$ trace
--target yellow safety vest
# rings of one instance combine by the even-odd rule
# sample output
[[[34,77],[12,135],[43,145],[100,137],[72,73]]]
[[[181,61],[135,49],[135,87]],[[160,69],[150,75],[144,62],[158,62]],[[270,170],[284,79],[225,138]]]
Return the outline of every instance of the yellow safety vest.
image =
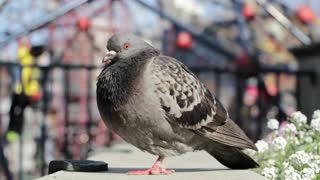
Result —
[[[35,95],[39,92],[40,88],[40,86],[37,80],[37,77],[39,77],[39,69],[32,67],[29,66],[33,64],[33,58],[31,54],[29,53],[29,49],[25,47],[22,47],[18,49],[18,56],[20,60],[20,64],[22,65],[21,80],[21,84],[17,84],[15,89],[16,91],[16,93],[21,94],[22,92],[22,86],[25,94],[25,95],[30,96]]]

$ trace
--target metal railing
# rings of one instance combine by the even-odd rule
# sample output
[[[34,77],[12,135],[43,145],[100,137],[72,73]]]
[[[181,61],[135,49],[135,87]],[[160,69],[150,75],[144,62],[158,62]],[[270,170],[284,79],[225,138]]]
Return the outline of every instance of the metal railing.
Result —
[[[52,101],[55,97],[52,93],[52,71],[59,68],[63,74],[63,93],[61,98],[64,99],[64,109],[63,124],[64,134],[60,137],[64,139],[55,139],[63,142],[59,148],[64,157],[62,158],[86,158],[89,152],[97,146],[93,141],[97,136],[100,117],[93,117],[92,108],[97,109],[88,103],[86,111],[88,112],[87,120],[84,122],[79,122],[77,120],[71,120],[69,108],[76,98],[71,94],[70,90],[72,81],[69,76],[70,72],[78,70],[87,71],[93,80],[93,74],[95,70],[103,69],[103,66],[91,65],[59,64],[52,64],[48,66],[31,65],[33,67],[38,68],[42,73],[41,79],[39,79],[43,93],[40,109],[45,117],[48,114]],[[277,76],[282,73],[294,75],[298,77],[307,76],[316,82],[317,76],[317,71],[310,69],[293,70],[273,67],[247,70],[233,68],[203,67],[190,68],[196,75],[200,75],[204,73],[213,73],[212,82],[214,82],[216,88],[214,94],[221,99],[221,94],[224,90],[221,86],[223,74],[232,76],[235,84],[235,101],[232,103],[234,107],[234,112],[230,114],[232,118],[245,129],[249,129],[244,126],[241,110],[244,106],[243,100],[244,86],[249,76],[253,76],[259,78],[260,74],[271,73],[275,73]],[[39,156],[41,160],[41,173],[45,175],[46,171],[47,163],[45,159],[46,143],[49,135],[46,120],[46,118],[44,118],[39,125],[41,132],[38,145],[41,150]],[[22,65],[16,63],[0,62],[0,69],[4,68],[10,71],[15,68],[22,68]],[[86,96],[86,100],[91,102],[91,104],[95,102],[95,94],[92,88],[87,94],[80,94],[80,96]],[[258,117],[262,119],[258,121],[258,133],[251,133],[251,135],[257,136],[261,134],[263,121],[265,114],[262,114]],[[110,131],[104,131],[102,136],[107,137],[104,145],[109,145],[112,140],[112,136]],[[279,106],[279,101],[272,101],[273,105]],[[87,81],[87,87],[93,86],[91,81]],[[80,141],[84,134],[87,139],[84,142]],[[295,96],[299,99],[298,97],[300,93],[296,92]],[[10,87],[9,91],[13,91],[13,87]],[[301,103],[302,102],[298,102],[298,108]],[[258,102],[259,107],[261,102]],[[259,137],[253,137],[256,139]]]

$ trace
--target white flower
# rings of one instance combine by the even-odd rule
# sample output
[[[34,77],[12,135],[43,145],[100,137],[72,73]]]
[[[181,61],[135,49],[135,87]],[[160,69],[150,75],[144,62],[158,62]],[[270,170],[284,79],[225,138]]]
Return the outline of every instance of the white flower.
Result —
[[[299,126],[307,123],[307,117],[299,111],[292,113],[290,117],[290,121],[296,124],[296,125],[300,125]]]
[[[313,162],[319,164],[320,166],[320,155],[313,155]]]
[[[284,180],[301,180],[301,177],[292,166],[290,166],[284,170]]]
[[[285,148],[287,144],[287,142],[285,138],[282,137],[278,137],[274,139],[272,143],[273,146],[276,150],[280,150]]]
[[[271,179],[275,179],[276,178],[277,170],[275,167],[267,167],[263,169],[261,173],[261,174],[267,178]]]
[[[289,166],[289,162],[285,161],[284,163],[283,161],[283,167],[286,168]]]
[[[302,177],[301,180],[310,180],[312,179],[308,178]]]
[[[305,132],[303,131],[298,131],[298,133],[299,137],[303,139],[305,136]]]
[[[275,160],[273,159],[271,159],[267,161],[268,166],[274,166],[275,164]]]
[[[320,119],[320,110],[315,110],[317,111],[314,111],[312,118],[313,119]]]
[[[296,153],[291,155],[289,158],[290,164],[294,166],[295,167],[301,167],[303,165],[308,163],[311,157],[310,156],[310,155],[303,151],[297,151]]]
[[[320,173],[320,168],[318,164],[314,163],[309,163],[308,166],[313,169],[316,174]]]
[[[295,172],[295,170],[292,166],[288,166],[284,171],[284,175],[287,176],[285,175],[289,175],[294,172]]]
[[[312,119],[310,126],[310,127],[316,131],[320,131],[320,118],[315,118],[317,119]]]
[[[279,126],[279,121],[275,119],[270,119],[267,123],[267,127],[272,130],[277,130]]]
[[[247,154],[254,155],[258,152],[257,151],[250,149],[245,149],[245,151]]]
[[[308,131],[306,134],[312,137],[315,136],[315,131],[311,130],[313,131]]]
[[[298,172],[294,172],[292,173],[288,176],[286,176],[285,175],[284,180],[301,180],[301,178],[300,174],[296,173]]]
[[[295,125],[293,123],[289,123],[285,128],[285,132],[289,134],[296,134],[297,133],[297,129]]]
[[[312,143],[313,142],[313,138],[310,136],[306,136],[305,138],[305,142],[308,143]]]
[[[263,152],[267,151],[269,147],[268,143],[263,140],[258,140],[255,145],[256,145],[256,146],[258,150],[258,152]]]
[[[313,169],[311,168],[304,168],[302,171],[302,178],[309,179],[313,179],[315,177],[315,173]]]
[[[299,145],[300,143],[298,138],[296,137],[288,137],[289,140],[295,145]]]

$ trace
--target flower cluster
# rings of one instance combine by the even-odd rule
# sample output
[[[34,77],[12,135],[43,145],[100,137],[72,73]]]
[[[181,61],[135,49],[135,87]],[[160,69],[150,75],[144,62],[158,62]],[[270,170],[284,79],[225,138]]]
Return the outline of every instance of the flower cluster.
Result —
[[[277,169],[275,167],[271,166],[272,167],[267,167],[263,169],[261,173],[262,173],[262,175],[270,179],[274,179],[278,176],[276,175],[277,173]]]
[[[283,173],[284,173],[284,179],[287,180],[299,180],[301,179],[301,175],[292,167],[291,166],[289,167],[286,169],[285,169]]]
[[[255,144],[258,150],[258,152],[263,152],[267,151],[269,147],[268,143],[263,140],[259,140],[259,142],[258,140],[256,144]]]
[[[310,124],[311,128],[312,128],[316,131],[320,131],[320,118],[316,118],[318,119],[313,119],[311,122],[311,126]]]
[[[317,111],[314,111],[312,119],[320,119],[320,110],[315,110]]]
[[[316,131],[320,131],[320,110],[316,110],[313,114],[312,120],[310,125],[312,129]]]
[[[257,160],[260,165],[260,168],[254,170],[270,179],[299,180],[320,180],[320,109],[314,112],[311,123],[307,125],[307,117],[300,112],[295,112],[288,118],[289,122],[282,123],[279,127],[279,121],[275,119],[271,119],[267,122],[267,126],[271,131],[270,135],[264,140],[257,141],[256,146],[259,152],[250,151],[251,155]]]
[[[285,138],[281,137],[278,137],[274,139],[272,143],[273,146],[275,150],[281,150],[285,149],[285,148],[287,144],[287,142]]]
[[[279,126],[279,124],[278,120],[274,119],[270,119],[267,124],[267,127],[272,130],[277,130]]]
[[[291,123],[287,125],[285,129],[285,132],[291,135],[293,135],[297,134],[297,129],[295,125]]]
[[[292,113],[289,119],[291,122],[299,126],[303,125],[307,123],[307,117],[299,111]]]
[[[298,169],[298,168],[307,164],[310,160],[310,155],[303,151],[297,151],[297,152],[289,156],[289,160],[290,164]]]

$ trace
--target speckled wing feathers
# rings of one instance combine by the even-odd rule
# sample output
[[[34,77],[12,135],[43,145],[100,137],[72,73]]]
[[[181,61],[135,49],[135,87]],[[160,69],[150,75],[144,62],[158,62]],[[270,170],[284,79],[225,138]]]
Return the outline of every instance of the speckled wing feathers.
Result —
[[[192,130],[199,134],[216,141],[224,144],[241,148],[248,148],[255,149],[255,147],[249,139],[233,121],[229,119],[227,112],[220,102],[212,96],[212,95],[207,89],[195,76],[188,68],[178,61],[170,57],[164,56],[158,56],[153,59],[151,66],[152,70],[152,80],[156,87],[155,92],[158,96],[162,107],[166,114],[168,121],[178,124],[180,127]]]
[[[215,111],[212,107],[214,108],[215,100],[206,98],[206,89],[185,66],[179,62],[169,57],[163,56],[159,56],[158,59],[154,60],[154,64],[153,79],[155,83],[156,87],[155,91],[159,97],[160,102],[162,107],[168,115],[174,118],[169,118],[177,122],[180,126],[191,129],[198,129],[212,121]]]

